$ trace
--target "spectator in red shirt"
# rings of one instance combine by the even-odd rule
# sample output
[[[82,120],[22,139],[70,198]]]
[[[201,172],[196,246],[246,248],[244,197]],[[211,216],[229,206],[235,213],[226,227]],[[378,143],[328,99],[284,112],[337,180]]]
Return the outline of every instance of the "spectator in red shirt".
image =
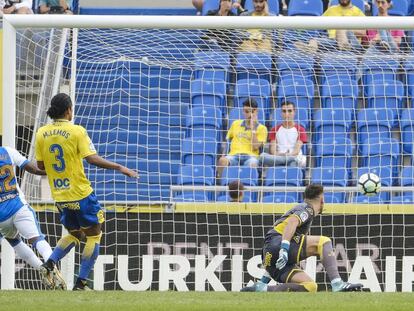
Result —
[[[281,104],[283,122],[273,127],[269,133],[270,150],[270,154],[266,153],[262,153],[260,156],[260,163],[264,166],[283,166],[281,165],[304,167],[306,166],[306,157],[302,154],[301,147],[308,141],[305,129],[294,122],[296,110],[294,103],[286,101]]]

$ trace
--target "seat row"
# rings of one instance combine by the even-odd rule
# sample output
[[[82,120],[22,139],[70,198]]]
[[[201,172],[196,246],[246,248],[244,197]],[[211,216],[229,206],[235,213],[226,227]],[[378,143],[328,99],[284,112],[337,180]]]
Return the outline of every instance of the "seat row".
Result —
[[[266,170],[263,181],[263,186],[290,187],[298,187],[304,185],[304,175],[302,169],[294,167],[273,167]],[[210,166],[181,165],[177,179],[177,184],[185,186],[210,186],[214,185],[214,171]],[[331,187],[335,186],[342,187],[350,186],[354,183],[348,179],[348,174],[346,170],[342,168],[326,168],[321,167],[312,169],[311,178],[311,182],[320,184]],[[260,184],[258,171],[254,168],[244,167],[227,167],[223,172],[222,185],[227,185],[234,180],[239,180],[246,186],[257,186]],[[215,197],[213,192],[202,190],[185,190],[181,194],[174,196],[176,201],[209,201],[213,200],[222,201],[228,200],[226,193],[218,193]],[[380,178],[382,186],[392,186],[392,173],[390,168],[381,166],[383,167],[360,167],[356,172],[356,178],[361,175],[368,172],[377,174]],[[289,203],[296,202],[301,199],[298,192],[293,191],[287,192],[265,192],[263,195],[263,202],[277,201]],[[378,196],[371,198],[359,195],[351,200],[355,202],[367,202],[372,203],[376,200],[385,203],[389,202],[392,198],[396,199],[398,196],[391,197],[390,193],[384,191]],[[399,178],[401,186],[414,186],[414,167],[411,166],[402,168],[401,175]],[[345,203],[347,197],[345,192],[328,192],[326,196],[326,202],[331,203]],[[247,191],[244,202],[254,202],[257,198],[258,193],[253,191]],[[411,194],[405,192],[401,195],[407,197]]]

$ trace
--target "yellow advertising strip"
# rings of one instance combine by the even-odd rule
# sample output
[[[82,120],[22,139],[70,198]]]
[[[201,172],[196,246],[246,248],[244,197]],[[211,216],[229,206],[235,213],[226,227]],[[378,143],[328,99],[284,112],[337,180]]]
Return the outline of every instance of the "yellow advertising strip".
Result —
[[[204,213],[243,214],[281,214],[292,208],[296,204],[273,204],[251,203],[203,203],[197,202],[195,203],[176,203],[175,208],[168,210],[178,213]],[[388,215],[395,214],[414,214],[414,204],[336,204],[325,204],[323,214],[340,215],[355,215],[378,214]],[[108,205],[102,204],[107,212],[150,213],[164,213],[167,206],[159,204],[155,205],[150,205],[146,204],[140,205]],[[32,207],[37,211],[57,211],[56,207],[52,204],[33,204]]]
[[[281,214],[293,207],[296,204],[281,204],[247,203],[177,203],[175,207],[175,213],[217,213],[240,214]],[[414,214],[414,204],[333,204],[325,204],[323,214],[336,214],[340,215],[347,214],[357,215],[370,214]]]

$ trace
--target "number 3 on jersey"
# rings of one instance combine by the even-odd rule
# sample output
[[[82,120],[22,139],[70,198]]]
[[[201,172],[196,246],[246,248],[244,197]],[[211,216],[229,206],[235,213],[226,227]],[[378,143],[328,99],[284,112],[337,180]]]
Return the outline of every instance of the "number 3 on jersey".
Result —
[[[52,146],[51,144],[49,151],[55,155],[55,160],[56,158],[57,163],[52,165],[53,169],[58,172],[63,172],[65,169],[65,161],[63,157],[63,151],[62,147],[58,144],[53,144]]]

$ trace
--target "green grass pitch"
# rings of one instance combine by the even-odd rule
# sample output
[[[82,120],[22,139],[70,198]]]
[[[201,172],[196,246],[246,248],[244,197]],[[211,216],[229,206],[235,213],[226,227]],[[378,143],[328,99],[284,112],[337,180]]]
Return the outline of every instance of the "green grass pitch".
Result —
[[[0,310],[15,311],[43,310],[64,311],[68,310],[79,311],[109,311],[148,310],[152,311],[165,310],[169,311],[180,310],[196,311],[201,310],[216,311],[233,310],[237,311],[246,310],[250,311],[261,310],[302,310],[335,311],[344,310],[348,311],[413,310],[414,302],[414,293],[336,293],[320,292],[315,294],[305,293],[260,293],[206,292],[130,292],[116,291],[70,292],[48,291],[0,291]]]

